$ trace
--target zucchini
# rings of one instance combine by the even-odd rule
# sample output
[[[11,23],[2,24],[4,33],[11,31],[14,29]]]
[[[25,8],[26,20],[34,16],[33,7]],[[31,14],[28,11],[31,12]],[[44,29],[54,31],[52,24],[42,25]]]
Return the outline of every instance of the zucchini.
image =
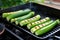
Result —
[[[9,16],[7,16],[6,20],[7,18],[7,22],[8,21],[12,19],[16,18],[20,16],[22,16],[29,13],[31,10],[30,9],[26,9],[23,11],[18,12],[15,14],[13,14]]]
[[[2,17],[5,18],[13,13],[4,13],[3,12]]]
[[[40,15],[36,15],[35,17],[28,19],[24,20],[20,22],[20,25],[23,26],[28,24],[39,20],[40,19]]]
[[[55,26],[56,25],[60,23],[59,19],[58,19],[52,23],[51,24],[44,27],[40,29],[35,32],[35,35],[42,35],[47,32],[54,28]]]
[[[34,12],[30,12],[30,13],[21,17],[16,18],[11,20],[11,22],[14,22],[18,25],[19,22],[25,19],[27,19],[31,17],[35,14]]]
[[[10,15],[13,14],[14,14],[18,12],[19,12],[24,10],[20,10],[15,12],[4,13],[3,12],[2,17],[5,18]]]
[[[52,23],[54,21],[50,20],[52,21],[49,21],[40,25],[36,26],[31,29],[32,34],[33,33],[39,29],[41,29],[41,28],[46,26]]]
[[[51,19],[48,17],[45,18],[40,20],[29,24],[27,26],[28,29],[34,28],[33,27],[43,23],[49,21]]]

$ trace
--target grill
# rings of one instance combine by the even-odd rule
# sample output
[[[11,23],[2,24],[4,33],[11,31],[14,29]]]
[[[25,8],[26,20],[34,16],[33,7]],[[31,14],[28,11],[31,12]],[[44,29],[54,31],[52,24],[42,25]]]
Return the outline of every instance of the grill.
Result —
[[[39,39],[46,39],[47,40],[47,39],[50,40],[50,39],[57,39],[57,40],[60,39],[59,37],[59,35],[57,35],[57,31],[59,33],[60,30],[60,24],[55,26],[55,28],[52,29],[51,31],[49,31],[49,32],[41,36],[37,36],[31,33],[31,32],[25,27],[24,28],[19,26],[19,25],[16,25],[13,23],[8,22],[6,19],[4,19],[1,17],[2,13],[4,13],[4,12],[12,12],[12,11],[17,11],[17,10],[26,9],[27,8],[31,9],[32,11],[34,11],[36,14],[40,14],[42,18],[47,17],[47,16],[50,17],[53,20],[60,18],[60,14],[59,14],[60,12],[59,12],[60,10],[54,9],[46,6],[40,5],[35,3],[28,3],[20,6],[16,6],[16,7],[8,8],[8,9],[3,9],[3,10],[0,10],[0,18],[1,20],[0,21],[1,21],[1,23],[3,23],[5,26],[6,27],[6,32],[7,34],[6,35],[7,35],[6,38],[7,36],[10,36],[9,38],[6,39],[12,39],[12,38],[10,38],[13,35],[14,36],[13,39],[17,40],[18,38],[19,40],[37,40],[38,39],[39,40]],[[10,35],[10,34],[12,34]],[[8,33],[7,33],[8,32]],[[25,33],[25,34],[24,33]],[[8,35],[7,34],[8,34]],[[16,39],[15,39],[16,38]]]

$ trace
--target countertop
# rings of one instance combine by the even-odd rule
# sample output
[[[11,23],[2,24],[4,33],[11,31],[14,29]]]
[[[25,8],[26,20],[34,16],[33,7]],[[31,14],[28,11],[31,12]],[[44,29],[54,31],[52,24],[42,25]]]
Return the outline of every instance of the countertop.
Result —
[[[54,8],[60,10],[60,6],[52,4],[48,4],[44,3],[46,4],[40,4],[42,5]]]
[[[38,3],[38,4],[50,7],[60,10],[60,2],[55,2],[51,1],[53,2],[48,1],[44,1],[46,2],[41,4],[42,3]]]

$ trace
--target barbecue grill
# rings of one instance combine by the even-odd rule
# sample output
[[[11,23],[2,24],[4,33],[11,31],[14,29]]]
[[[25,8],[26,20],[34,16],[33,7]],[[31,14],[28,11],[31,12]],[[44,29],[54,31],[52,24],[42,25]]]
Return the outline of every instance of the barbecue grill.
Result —
[[[28,8],[35,12],[36,14],[40,14],[43,19],[44,17],[50,17],[52,20],[55,20],[55,19],[60,19],[60,14],[59,14],[60,12],[59,12],[60,10],[54,9],[54,8],[51,8],[43,5],[40,5],[35,3],[28,3],[23,5],[17,6],[16,7],[12,7],[7,9],[0,10],[0,21],[1,21],[1,23],[3,23],[5,25],[5,28],[6,28],[6,33],[8,33],[5,36],[7,37],[7,36],[10,36],[9,38],[6,38],[9,39],[10,37],[12,37],[13,34],[13,39],[17,40],[18,38],[19,40],[36,40],[37,39],[39,40],[39,39],[46,39],[46,40],[49,40],[49,39],[57,39],[57,40],[60,39],[59,37],[59,35],[57,35],[59,32],[60,31],[60,24],[55,26],[55,28],[53,28],[51,31],[48,32],[49,32],[41,36],[37,36],[33,34],[27,29],[27,27],[22,27],[18,25],[15,25],[14,23],[9,22],[6,19],[2,18],[2,16],[1,16],[4,12],[13,12],[13,11],[21,10],[21,9],[23,10],[24,9]],[[25,32],[26,34],[24,34]],[[57,32],[58,32],[58,33]],[[7,35],[8,34],[8,35]],[[7,35],[7,36],[6,36]],[[11,36],[10,35],[11,35]],[[16,39],[15,38],[16,38]],[[31,38],[31,39],[30,39]]]

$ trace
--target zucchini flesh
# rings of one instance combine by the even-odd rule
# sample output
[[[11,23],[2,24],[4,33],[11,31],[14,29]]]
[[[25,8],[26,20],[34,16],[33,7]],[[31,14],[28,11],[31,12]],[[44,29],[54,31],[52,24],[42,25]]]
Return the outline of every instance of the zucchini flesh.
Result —
[[[33,33],[39,29],[41,29],[41,28],[46,26],[52,23],[54,21],[51,21],[53,20],[49,21],[39,25],[32,28],[31,31]]]
[[[24,20],[20,22],[20,25],[23,26],[28,24],[39,20],[40,19],[40,15],[36,15],[35,17],[28,19]]]
[[[28,30],[29,29],[33,28],[33,27],[41,24],[50,20],[50,19],[51,18],[47,17],[43,19],[42,19],[39,21],[34,22],[27,25]]]
[[[10,20],[18,17],[21,16],[28,14],[31,10],[27,9],[26,10],[18,12],[15,14],[13,14],[9,16],[7,16],[7,21],[9,21]]]
[[[35,32],[35,35],[42,35],[47,32],[54,28],[55,25],[59,24],[60,21],[58,19],[52,23],[51,24],[44,27],[40,29]]]
[[[33,16],[34,16],[35,13],[34,12],[30,12],[30,13],[21,17],[16,18],[11,20],[11,22],[15,22],[17,24],[21,21],[25,19],[27,19]]]

